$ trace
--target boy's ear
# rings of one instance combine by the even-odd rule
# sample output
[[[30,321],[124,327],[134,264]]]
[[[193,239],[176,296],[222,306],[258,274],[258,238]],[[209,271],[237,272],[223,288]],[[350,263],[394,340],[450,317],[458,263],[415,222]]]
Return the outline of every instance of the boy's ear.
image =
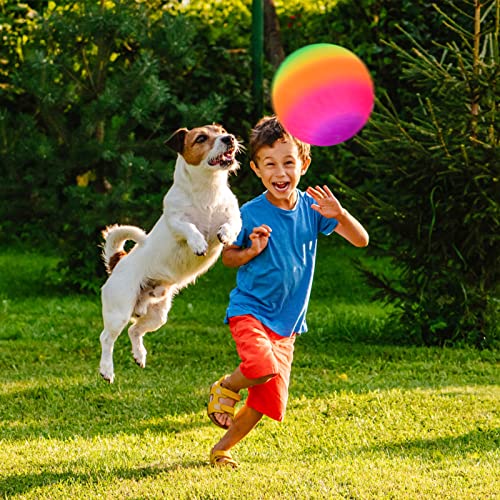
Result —
[[[260,178],[261,176],[259,168],[255,162],[251,161],[250,162],[250,166],[251,168],[258,177]]]
[[[182,153],[184,149],[184,144],[185,136],[190,131],[186,128],[181,128],[174,132],[164,143],[167,146],[173,150],[178,153]]]
[[[311,163],[311,159],[309,156],[303,163],[301,169],[301,175],[304,175],[307,171]]]

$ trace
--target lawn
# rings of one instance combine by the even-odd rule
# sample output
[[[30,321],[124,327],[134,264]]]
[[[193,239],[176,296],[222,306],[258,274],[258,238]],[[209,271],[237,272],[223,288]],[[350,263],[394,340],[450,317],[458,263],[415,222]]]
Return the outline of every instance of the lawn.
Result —
[[[100,319],[99,297],[66,294],[45,285],[45,276],[55,262],[55,257],[3,248],[0,255],[0,497],[48,499],[71,498],[175,498],[206,499],[344,498],[355,499],[401,498],[500,499],[500,395],[498,351],[480,351],[470,348],[425,348],[396,345],[383,329],[388,310],[372,300],[350,263],[350,257],[358,251],[336,241],[321,241],[309,319],[310,332],[297,340],[287,416],[281,425],[266,418],[233,453],[242,466],[236,471],[214,469],[208,465],[208,451],[223,431],[212,425],[205,414],[208,385],[239,362],[226,326],[222,322],[228,295],[234,281],[234,272],[218,265],[175,299],[167,326],[145,337],[149,363],[143,371],[134,364],[126,332],[120,337],[115,348],[116,382],[111,386],[98,376]]]

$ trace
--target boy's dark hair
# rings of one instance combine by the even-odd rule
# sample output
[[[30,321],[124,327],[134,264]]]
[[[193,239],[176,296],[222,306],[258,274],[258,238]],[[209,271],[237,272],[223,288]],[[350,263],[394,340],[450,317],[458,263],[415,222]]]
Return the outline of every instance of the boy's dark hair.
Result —
[[[310,158],[310,145],[299,140],[288,132],[280,122],[276,116],[266,116],[259,121],[252,130],[250,134],[250,159],[256,163],[256,155],[259,149],[264,146],[271,146],[277,141],[292,141],[297,145],[299,156],[303,162]]]

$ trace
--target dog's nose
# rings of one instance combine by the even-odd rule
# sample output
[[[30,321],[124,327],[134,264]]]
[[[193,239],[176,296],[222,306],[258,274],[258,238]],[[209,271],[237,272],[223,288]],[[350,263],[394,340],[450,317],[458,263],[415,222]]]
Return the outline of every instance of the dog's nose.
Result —
[[[227,145],[233,145],[235,140],[235,137],[232,135],[226,135],[221,138],[221,141]]]

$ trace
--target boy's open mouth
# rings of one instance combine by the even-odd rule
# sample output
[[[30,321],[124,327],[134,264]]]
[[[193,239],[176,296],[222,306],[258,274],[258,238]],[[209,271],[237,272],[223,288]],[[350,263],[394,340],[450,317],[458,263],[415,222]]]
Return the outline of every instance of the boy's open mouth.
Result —
[[[286,192],[290,184],[289,182],[273,182],[272,184],[275,189],[279,192]]]

